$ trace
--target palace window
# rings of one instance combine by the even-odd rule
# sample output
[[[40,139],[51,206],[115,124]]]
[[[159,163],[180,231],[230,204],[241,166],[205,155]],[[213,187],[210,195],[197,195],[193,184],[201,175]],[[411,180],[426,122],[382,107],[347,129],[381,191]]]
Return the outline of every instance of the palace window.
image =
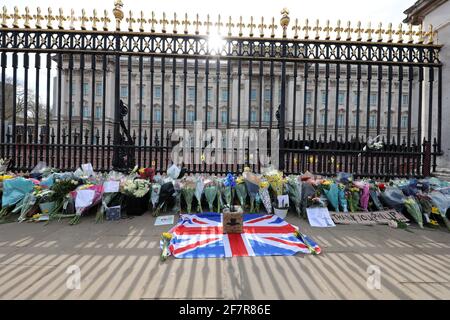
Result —
[[[256,88],[252,88],[251,91],[251,101],[256,101],[257,92]]]
[[[195,99],[195,87],[188,87],[188,99],[192,101]]]
[[[154,98],[156,99],[160,99],[161,97],[161,87],[159,86],[155,86],[154,89]]]
[[[408,126],[408,115],[402,115],[401,120],[401,128],[407,128]]]
[[[160,122],[161,120],[161,110],[159,109],[155,109],[155,121]]]
[[[188,110],[187,113],[187,121],[191,123],[194,122],[195,118],[195,114],[193,110]]]
[[[125,98],[128,97],[128,86],[126,85],[121,85],[120,88],[120,96],[121,98]]]
[[[228,112],[226,110],[222,110],[224,111],[221,111],[221,122],[223,123],[227,123]]]
[[[103,94],[103,84],[101,83],[96,83],[96,96],[102,96]]]

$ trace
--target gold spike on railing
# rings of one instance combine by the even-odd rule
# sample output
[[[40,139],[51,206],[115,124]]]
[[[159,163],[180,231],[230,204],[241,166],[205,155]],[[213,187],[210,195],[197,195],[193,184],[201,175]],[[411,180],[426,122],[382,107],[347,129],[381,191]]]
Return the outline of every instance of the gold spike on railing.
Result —
[[[313,27],[313,31],[315,31],[315,39],[318,40],[320,39],[320,33],[319,33],[322,29],[319,24],[319,20],[317,18],[316,23],[316,24],[314,28]]]
[[[82,30],[86,30],[86,22],[90,21],[89,20],[86,15],[86,13],[85,9],[82,9],[82,14],[80,18],[79,16],[79,20],[81,23],[81,28]]]
[[[33,17],[30,15],[30,11],[28,6],[26,7],[25,8],[25,14],[21,16],[24,20],[24,27],[26,28],[30,28],[30,21]]]
[[[217,29],[217,33],[220,37],[221,33],[221,28],[223,25],[223,23],[221,21],[221,15],[218,15],[218,19],[216,23],[214,25]]]
[[[113,12],[116,22],[116,31],[120,31],[121,29],[120,24],[121,26],[121,21],[123,20],[124,16],[124,14],[122,10],[123,6],[123,2],[120,0],[115,0],[114,3],[114,7]]]
[[[166,19],[166,15],[164,11],[163,13],[163,17],[160,21],[160,23],[162,26],[162,33],[166,33],[166,25],[168,24],[168,20]]]
[[[12,16],[13,20],[13,28],[19,28],[19,21],[21,18],[20,14],[19,13],[18,7],[16,5],[14,8],[14,12]]]
[[[403,43],[403,35],[406,33],[402,30],[403,26],[401,22],[398,27],[398,29],[395,33],[398,37],[397,42],[399,43]]]
[[[188,26],[191,24],[189,20],[188,19],[188,15],[189,14],[185,13],[185,18],[182,23],[182,24],[184,27],[184,34],[188,34],[189,30],[188,32]]]
[[[414,35],[413,28],[412,24],[409,24],[408,27],[408,31],[404,34],[408,36],[408,43],[410,44],[414,42],[414,38],[413,37]]]
[[[232,29],[233,29],[235,25],[232,22],[232,18],[233,17],[229,16],[229,19],[227,23],[226,22],[226,26],[228,29],[228,36],[231,37],[232,35]]]
[[[305,21],[305,25],[302,29],[304,32],[305,30],[304,39],[309,39],[309,32],[311,29],[311,27],[309,25],[309,21],[307,18]]]
[[[199,20],[199,16],[200,15],[196,14],[196,19],[193,23],[193,24],[195,27],[195,34],[198,35],[199,33],[199,26],[203,25],[202,24]]]
[[[101,21],[100,20],[97,16],[97,11],[95,8],[93,11],[93,16],[88,19],[91,21],[92,25],[92,30],[96,31],[97,29],[97,23]]]
[[[132,32],[133,30],[133,24],[137,21],[133,18],[133,14],[131,10],[129,12],[129,16],[126,20],[127,23],[128,21],[128,31]]]
[[[256,26],[253,22],[253,16],[250,17],[250,23],[246,26],[250,29],[249,32],[249,36],[252,37],[253,37],[253,31]]]
[[[243,27],[245,27],[245,23],[244,25],[242,16],[240,16],[239,20],[239,24],[238,22],[237,26],[239,29],[239,37],[242,37],[243,33]]]
[[[275,36],[275,30],[276,30],[278,26],[275,23],[275,19],[276,18],[272,17],[272,22],[270,26],[269,25],[269,29],[271,29],[271,35],[270,35],[273,39]]]
[[[357,23],[357,28],[353,31],[355,32],[357,37],[356,41],[361,41],[362,39],[362,32],[364,31],[361,27],[361,23],[359,20]]]
[[[64,16],[63,9],[61,8],[59,8],[59,13],[57,17],[56,18],[56,19],[58,23],[58,29],[63,30],[64,28],[64,22],[66,21],[66,17]]]
[[[287,8],[283,8],[283,9],[281,12],[282,18],[281,16],[280,23],[280,24],[283,29],[283,38],[287,38],[287,28],[289,24],[290,21],[289,12]]]
[[[371,22],[369,22],[368,25],[367,29],[364,31],[367,35],[367,41],[370,42],[374,39],[372,39],[372,35],[375,31],[371,26]]]
[[[353,31],[353,28],[351,28],[351,23],[349,20],[347,23],[347,28],[343,31],[346,32],[347,36],[346,37],[346,41],[351,41],[351,35]]]
[[[5,6],[3,6],[2,15],[1,14],[2,20],[2,26],[3,28],[7,28],[8,26],[8,22],[7,22],[10,18],[10,17],[7,12],[7,7]]]
[[[324,29],[323,29],[325,32],[325,40],[330,40],[330,31],[332,31],[332,28],[330,26],[330,21],[328,20],[326,20],[326,25]]]
[[[298,20],[296,17],[295,22],[295,23],[293,27],[292,28],[293,32],[294,30],[294,39],[298,39],[298,33],[301,29],[300,25],[298,24]]]
[[[69,25],[70,30],[74,30],[75,29],[75,25],[74,24],[77,20],[76,16],[75,18],[75,13],[74,9],[71,9],[71,13],[69,17],[68,18],[70,22],[70,27]]]
[[[381,42],[383,41],[383,37],[382,36],[384,32],[384,30],[382,28],[382,23],[379,23],[377,31],[375,31],[375,35],[376,34],[378,35],[377,42]]]
[[[174,17],[172,21],[171,19],[171,23],[173,26],[173,33],[176,34],[177,32],[177,27],[180,23],[178,19],[177,18],[176,12],[175,14],[174,12]]]
[[[140,12],[140,16],[137,20],[137,21],[139,24],[139,30],[140,32],[144,32],[145,28],[144,27],[145,23],[147,23],[147,20],[145,19],[144,12],[142,11]]]
[[[336,40],[341,40],[341,32],[345,31],[344,30],[341,26],[341,20],[338,20],[337,22],[337,26],[334,30],[335,33],[336,31]]]
[[[385,32],[388,36],[387,42],[390,43],[393,41],[392,35],[393,33],[392,27],[392,23],[389,23],[388,26],[387,30]]]
[[[104,10],[104,15],[101,19],[101,20],[103,23],[103,29],[104,31],[108,31],[108,25],[111,20],[110,19],[108,16],[108,11],[106,10]]]
[[[433,29],[433,25],[431,24],[430,23],[428,30],[425,35],[428,39],[427,44],[433,44],[434,42],[435,33]]]
[[[208,19],[204,22],[204,26],[206,26],[206,35],[208,35],[209,37],[210,31],[210,27],[212,24],[210,21],[210,16],[208,13],[207,18]]]
[[[39,7],[37,7],[36,15],[33,15],[33,17],[35,20],[36,21],[35,25],[36,29],[41,29],[41,22],[44,18],[44,17],[41,12],[41,8]]]
[[[155,14],[153,10],[151,13],[151,19],[149,19],[149,23],[151,24],[151,32],[154,33],[155,31],[155,24],[157,23],[157,19],[155,18]]]
[[[52,13],[52,10],[49,6],[48,10],[48,14],[45,17],[45,18],[47,21],[47,28],[49,29],[53,29],[52,23],[55,19],[55,18]]]

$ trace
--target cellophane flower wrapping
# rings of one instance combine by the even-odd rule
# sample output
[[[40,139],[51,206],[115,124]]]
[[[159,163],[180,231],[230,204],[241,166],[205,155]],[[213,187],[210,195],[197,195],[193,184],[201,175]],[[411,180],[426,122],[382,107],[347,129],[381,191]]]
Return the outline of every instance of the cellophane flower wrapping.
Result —
[[[380,198],[382,202],[386,207],[397,210],[397,211],[402,212],[404,208],[404,203],[405,197],[402,191],[398,188],[394,186],[385,186],[385,191],[380,193]]]
[[[323,184],[325,183],[322,183],[323,189],[322,189],[326,196],[328,200],[328,201],[336,212],[339,212],[339,189],[336,183],[332,182],[327,186]]]
[[[270,195],[268,189],[268,187],[265,187],[260,185],[259,191],[259,195],[262,202],[268,214],[272,214],[272,207]]]
[[[409,213],[422,229],[423,227],[423,218],[420,206],[419,205],[414,197],[410,196],[411,197],[407,197],[404,201],[404,204],[408,213]]]
[[[291,202],[293,203],[296,210],[298,216],[301,216],[302,212],[301,213],[302,193],[302,183],[298,178],[298,177],[294,175],[290,175],[287,179],[286,188]]]
[[[347,195],[347,200],[349,207],[349,208],[352,213],[357,212],[360,210],[359,203],[360,205],[360,192],[359,188],[355,187],[351,187],[348,192]]]
[[[445,195],[438,191],[434,191],[429,194],[429,195],[435,207],[437,207],[441,216],[445,219],[447,211],[450,207],[450,201]]]
[[[207,200],[210,212],[215,212],[214,209],[214,202],[218,194],[218,188],[214,181],[213,181],[210,180],[205,183],[204,192],[206,200]]]
[[[368,183],[367,183],[362,187],[361,192],[360,203],[361,207],[364,211],[368,211],[369,197],[370,197],[369,190],[370,192],[369,188],[370,188]]]
[[[201,176],[199,176],[196,182],[195,197],[197,201],[197,210],[199,213],[202,212],[201,202],[204,189],[204,178]]]
[[[236,193],[238,197],[242,209],[245,209],[245,207],[247,196],[247,191],[245,182],[243,178],[241,177],[239,177],[236,182],[237,182],[236,187]]]
[[[181,193],[186,203],[187,208],[187,212],[190,213],[192,212],[192,203],[194,196],[195,192],[196,182],[193,178],[186,178],[181,184]]]
[[[161,187],[162,186],[158,183],[152,183],[151,186],[151,194],[150,198],[152,206],[152,209],[155,210],[157,209],[157,206],[159,202],[159,198]]]
[[[259,199],[259,186],[261,182],[261,178],[256,175],[256,174],[249,172],[245,172],[244,171],[243,176],[246,186],[247,191],[250,199],[251,208],[250,209],[251,212],[254,212],[256,199],[258,197]]]
[[[382,204],[379,198],[379,194],[380,192],[377,185],[375,184],[371,184],[370,187],[369,191],[370,199],[372,203],[376,210],[382,210],[384,209]]]
[[[70,194],[72,198],[75,202],[75,215],[80,216],[88,210],[101,202],[103,193],[103,185],[84,185],[79,187],[74,191],[73,190]]]
[[[348,211],[348,204],[347,199],[345,193],[345,186],[341,184],[339,185],[338,186],[338,193],[339,203],[340,207],[344,213],[347,213]]]

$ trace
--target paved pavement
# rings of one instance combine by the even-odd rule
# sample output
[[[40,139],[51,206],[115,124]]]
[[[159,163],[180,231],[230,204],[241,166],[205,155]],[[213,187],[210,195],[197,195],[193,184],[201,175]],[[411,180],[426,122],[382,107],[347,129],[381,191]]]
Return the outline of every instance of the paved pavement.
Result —
[[[0,299],[420,299],[450,299],[450,233],[443,230],[421,230],[413,228],[412,233],[383,226],[340,226],[329,229],[310,228],[306,221],[290,216],[288,220],[314,239],[321,245],[323,252],[320,256],[304,255],[289,257],[252,257],[225,259],[204,259],[180,260],[171,258],[163,264],[159,260],[159,237],[168,227],[153,227],[154,218],[148,214],[134,219],[95,224],[92,218],[85,218],[80,225],[70,226],[65,222],[46,225],[29,223],[0,225]],[[81,271],[81,290],[69,290],[66,285],[72,274],[66,272],[71,265],[78,265]],[[380,289],[372,288],[376,274],[368,274],[369,265],[380,269]]]

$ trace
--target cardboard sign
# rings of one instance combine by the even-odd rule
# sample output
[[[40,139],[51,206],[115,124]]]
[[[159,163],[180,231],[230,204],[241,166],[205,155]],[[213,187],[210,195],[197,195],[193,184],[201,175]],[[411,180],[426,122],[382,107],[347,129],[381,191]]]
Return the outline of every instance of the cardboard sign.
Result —
[[[364,212],[360,212],[350,213],[352,212],[345,213],[335,212],[331,212],[330,215],[335,224],[360,224],[365,225],[384,224],[388,224],[388,221],[393,220],[398,220],[404,222],[410,222],[404,215],[400,213],[395,210],[385,210],[387,211]]]

